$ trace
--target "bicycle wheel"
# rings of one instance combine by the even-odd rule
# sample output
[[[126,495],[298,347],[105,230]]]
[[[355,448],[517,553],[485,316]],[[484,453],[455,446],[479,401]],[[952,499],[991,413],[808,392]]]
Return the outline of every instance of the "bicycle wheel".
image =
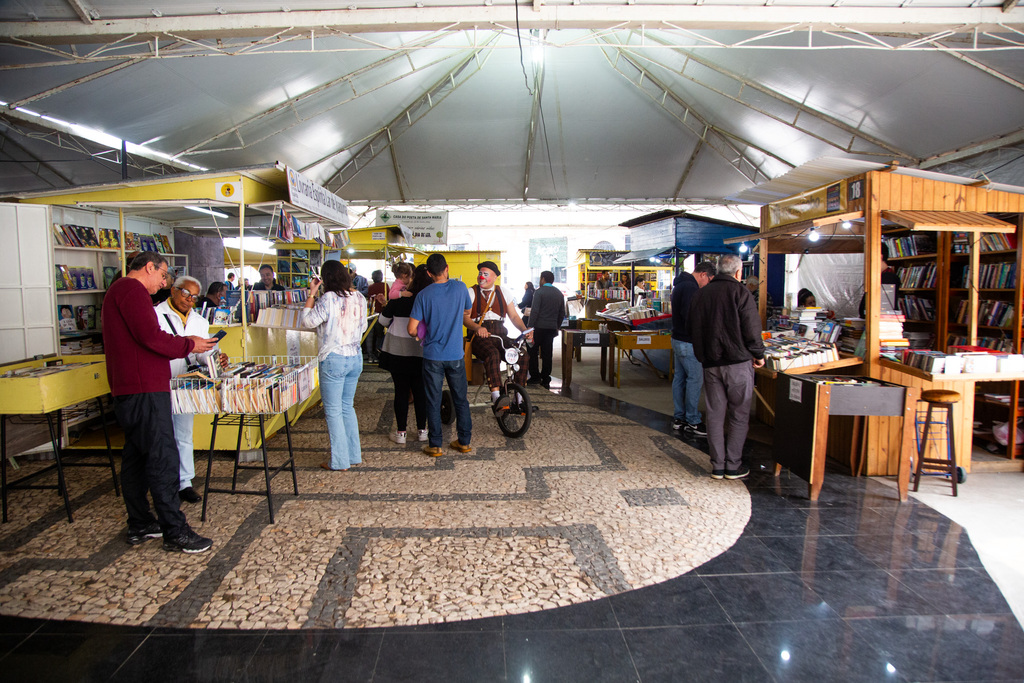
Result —
[[[508,437],[515,438],[522,437],[528,430],[532,420],[532,406],[529,396],[524,388],[514,383],[508,383],[506,387],[506,392],[498,400],[494,407],[494,413],[501,431]]]
[[[449,425],[453,423],[455,419],[453,401],[449,390],[446,389],[442,391],[440,415],[442,423],[446,425]]]

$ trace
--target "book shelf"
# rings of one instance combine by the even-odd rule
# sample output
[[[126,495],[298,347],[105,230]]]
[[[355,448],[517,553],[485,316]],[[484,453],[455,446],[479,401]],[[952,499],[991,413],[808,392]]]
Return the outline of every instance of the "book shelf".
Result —
[[[274,245],[277,255],[275,270],[277,282],[287,289],[303,289],[308,287],[310,267],[318,267],[322,264],[321,249],[322,245],[313,241],[296,241],[290,243],[278,242]]]

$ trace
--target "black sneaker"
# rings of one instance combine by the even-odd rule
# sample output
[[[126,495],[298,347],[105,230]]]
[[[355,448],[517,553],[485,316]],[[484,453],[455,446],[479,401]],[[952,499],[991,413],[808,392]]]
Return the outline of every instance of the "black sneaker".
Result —
[[[212,547],[212,540],[200,536],[189,527],[187,527],[176,537],[172,538],[164,537],[163,550],[175,552],[183,552],[192,554],[206,552]]]
[[[710,476],[714,479],[720,480],[725,477],[726,470],[720,469],[713,469]]]
[[[184,489],[179,490],[178,495],[181,501],[189,503],[198,503],[202,501],[202,496],[195,491],[193,487],[189,486]]]
[[[673,419],[672,424],[672,430],[677,431],[682,430],[686,423],[680,420]]]
[[[707,435],[707,428],[705,422],[701,422],[696,424],[687,424],[685,427],[686,432],[692,435],[706,437]]]
[[[133,546],[138,545],[148,540],[162,537],[162,532],[159,523],[154,521],[140,530],[132,530],[130,527],[127,534],[127,543]]]
[[[742,465],[739,469],[733,470],[726,470],[724,475],[725,479],[732,480],[742,479],[747,477],[750,472],[749,468]]]

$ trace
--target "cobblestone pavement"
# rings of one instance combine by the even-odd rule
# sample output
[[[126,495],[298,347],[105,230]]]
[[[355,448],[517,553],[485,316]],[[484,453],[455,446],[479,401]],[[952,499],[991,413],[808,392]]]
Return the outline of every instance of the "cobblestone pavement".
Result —
[[[276,524],[270,524],[265,496],[210,494],[207,522],[200,523],[200,505],[184,506],[197,531],[214,539],[213,551],[198,556],[166,553],[158,540],[134,547],[126,545],[123,502],[114,496],[108,470],[76,467],[67,474],[76,522],[69,524],[54,490],[12,491],[11,521],[0,529],[0,614],[118,624],[199,628],[280,629],[397,626],[434,623],[536,611],[595,599],[658,583],[690,571],[733,546],[750,517],[750,498],[743,483],[710,480],[706,455],[647,427],[541,390],[530,393],[539,410],[524,439],[504,438],[487,407],[473,408],[473,452],[464,455],[448,450],[437,459],[423,455],[415,438],[400,447],[386,437],[393,426],[390,376],[370,369],[361,377],[356,402],[365,462],[346,472],[327,472],[318,466],[327,457],[328,439],[321,409],[310,411],[292,429],[300,495],[292,496],[291,477],[284,471],[273,483]],[[213,486],[230,485],[232,462],[223,457],[214,461]],[[286,459],[287,445],[283,431],[269,441],[271,465]],[[254,491],[263,485],[262,472],[244,471],[239,486]],[[198,455],[196,489],[200,491],[207,466]],[[454,438],[454,425],[446,428],[445,443]]]

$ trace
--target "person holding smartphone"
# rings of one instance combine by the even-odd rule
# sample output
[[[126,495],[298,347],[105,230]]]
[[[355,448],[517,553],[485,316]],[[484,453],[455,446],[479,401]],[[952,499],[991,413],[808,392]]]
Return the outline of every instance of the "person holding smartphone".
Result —
[[[361,447],[354,401],[357,383],[362,370],[361,338],[367,327],[367,305],[365,297],[353,289],[349,270],[338,261],[330,260],[321,267],[321,278],[310,277],[308,295],[302,315],[303,326],[315,329],[318,337],[321,393],[331,446],[330,461],[320,464],[323,468],[332,471],[343,471],[361,462]],[[324,291],[318,301],[315,297],[322,284]]]
[[[155,307],[158,323],[163,331],[178,336],[196,336],[202,338],[210,338],[208,321],[194,309],[194,303],[201,298],[201,286],[199,281],[189,276],[180,276],[174,281],[169,298]],[[178,497],[182,502],[197,503],[203,499],[193,488],[192,481],[195,475],[193,433],[194,416],[190,414],[173,414],[172,418],[179,459],[179,476]],[[184,374],[190,364],[205,365],[210,357],[216,358],[221,367],[227,367],[227,356],[216,347],[205,352],[189,354],[186,358],[170,359],[171,377]]]
[[[163,536],[163,549],[174,552],[201,553],[210,550],[212,540],[196,534],[180,509],[181,502],[176,494],[178,482],[178,456],[171,417],[169,360],[212,350],[217,340],[194,335],[182,336],[168,334],[160,329],[156,313],[149,296],[161,288],[167,269],[167,258],[154,252],[141,252],[128,265],[128,272],[108,288],[102,309],[102,330],[108,379],[118,421],[124,431],[125,441],[122,451],[121,479],[128,520],[127,542],[132,546]]]

